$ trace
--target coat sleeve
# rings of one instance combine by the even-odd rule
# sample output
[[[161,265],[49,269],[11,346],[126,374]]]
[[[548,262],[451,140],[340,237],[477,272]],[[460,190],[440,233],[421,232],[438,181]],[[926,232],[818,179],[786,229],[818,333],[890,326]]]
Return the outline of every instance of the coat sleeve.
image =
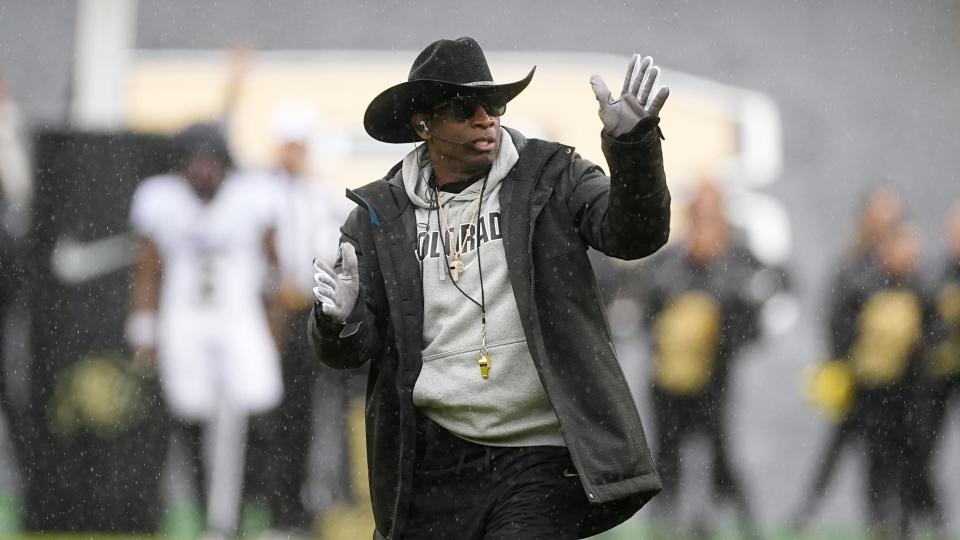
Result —
[[[601,132],[603,151],[610,169],[610,176],[605,176],[601,168],[575,155],[570,164],[569,174],[573,187],[568,200],[568,207],[582,237],[588,245],[610,256],[628,260],[642,258],[655,252],[666,243],[669,236],[670,220],[670,194],[666,183],[658,125],[660,118],[652,117],[642,121],[629,133],[619,140]]]
[[[308,334],[311,345],[318,359],[331,367],[338,369],[348,369],[360,367],[370,359],[378,357],[381,347],[381,339],[378,330],[383,327],[378,322],[379,306],[385,306],[385,302],[378,302],[382,294],[382,280],[378,281],[379,271],[376,267],[376,259],[372,252],[372,246],[365,245],[359,224],[362,223],[361,210],[356,209],[350,214],[341,230],[340,243],[349,242],[354,245],[356,252],[361,286],[358,295],[358,301],[345,323],[335,323],[324,316],[319,305],[315,302],[308,321]],[[334,269],[340,271],[343,262],[339,255]]]

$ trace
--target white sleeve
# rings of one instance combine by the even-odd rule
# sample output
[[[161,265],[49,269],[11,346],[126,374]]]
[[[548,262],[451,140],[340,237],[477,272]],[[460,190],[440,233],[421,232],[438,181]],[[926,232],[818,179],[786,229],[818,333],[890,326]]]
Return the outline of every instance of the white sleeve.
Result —
[[[0,103],[0,201],[5,199],[14,205],[25,208],[30,206],[33,194],[33,182],[29,165],[29,158],[19,132],[21,128],[18,112],[13,102]]]
[[[343,192],[324,186],[317,193],[317,202],[315,209],[323,214],[316,216],[317,229],[314,233],[314,256],[332,265],[336,261],[339,249],[340,236],[340,228],[346,220],[354,204],[346,198]]]
[[[256,227],[264,231],[276,228],[282,212],[281,200],[283,200],[282,185],[276,178],[266,173],[245,173],[238,173],[237,181],[243,184],[248,203],[249,217],[254,223]]]
[[[161,230],[163,220],[167,218],[163,211],[164,202],[167,197],[165,193],[169,179],[165,177],[151,177],[142,181],[135,191],[131,201],[129,218],[132,229],[138,234],[157,240]]]

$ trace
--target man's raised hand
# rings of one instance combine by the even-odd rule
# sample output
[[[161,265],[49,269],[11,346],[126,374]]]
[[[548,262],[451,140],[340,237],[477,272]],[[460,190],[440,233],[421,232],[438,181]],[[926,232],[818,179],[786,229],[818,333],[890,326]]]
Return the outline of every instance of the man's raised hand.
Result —
[[[344,242],[340,248],[340,273],[326,264],[314,258],[314,268],[316,272],[314,276],[315,286],[313,292],[316,301],[320,306],[324,315],[330,320],[337,323],[343,323],[355,307],[359,291],[358,263],[354,246],[348,242]]]
[[[605,130],[609,135],[616,137],[630,132],[643,119],[657,116],[669,95],[669,88],[664,86],[651,98],[651,93],[660,71],[659,67],[654,65],[651,57],[641,58],[636,53],[629,62],[621,94],[618,98],[614,99],[608,87],[599,75],[593,75],[590,80],[591,86],[599,103],[599,115]]]

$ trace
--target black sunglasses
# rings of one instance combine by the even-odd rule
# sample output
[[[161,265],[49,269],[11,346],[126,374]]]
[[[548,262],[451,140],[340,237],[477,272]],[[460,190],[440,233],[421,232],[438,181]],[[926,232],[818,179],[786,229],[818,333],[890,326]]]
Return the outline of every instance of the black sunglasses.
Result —
[[[449,100],[432,107],[432,112],[446,115],[460,121],[466,121],[473,117],[478,106],[481,106],[489,116],[496,117],[502,116],[506,111],[506,103],[497,101],[489,97],[471,96],[455,96]]]

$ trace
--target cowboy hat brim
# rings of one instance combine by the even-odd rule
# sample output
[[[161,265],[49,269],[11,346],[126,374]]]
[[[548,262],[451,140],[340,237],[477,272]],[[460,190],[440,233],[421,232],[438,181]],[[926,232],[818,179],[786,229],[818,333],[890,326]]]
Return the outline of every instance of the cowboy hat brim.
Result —
[[[459,84],[445,81],[425,79],[403,82],[387,89],[374,98],[367,108],[364,117],[364,128],[370,136],[383,142],[394,143],[419,142],[420,140],[410,123],[411,118],[416,112],[420,112],[434,104],[457,95],[495,96],[508,103],[529,85],[535,71],[535,67],[522,79],[513,83],[481,85]]]

